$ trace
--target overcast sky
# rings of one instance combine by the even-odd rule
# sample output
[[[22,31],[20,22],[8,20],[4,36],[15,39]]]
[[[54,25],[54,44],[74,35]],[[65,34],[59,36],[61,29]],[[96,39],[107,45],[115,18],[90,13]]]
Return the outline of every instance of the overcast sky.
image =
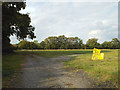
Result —
[[[64,35],[67,37],[76,37],[76,36],[82,39],[84,43],[89,39],[92,38],[98,38],[98,42],[101,43],[105,41],[111,41],[113,37],[114,38],[118,37],[118,3],[116,2],[27,2],[26,5],[27,3],[26,9],[22,10],[21,13],[30,13],[31,20],[31,24],[35,27],[35,31],[36,38],[33,40],[37,40],[40,42],[44,40],[46,38],[50,36],[55,36]],[[13,43],[14,44],[19,42],[13,35],[11,38],[11,43]]]

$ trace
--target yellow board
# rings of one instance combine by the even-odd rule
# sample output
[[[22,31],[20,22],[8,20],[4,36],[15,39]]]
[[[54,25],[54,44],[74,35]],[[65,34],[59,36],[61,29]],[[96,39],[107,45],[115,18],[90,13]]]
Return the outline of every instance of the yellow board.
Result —
[[[104,59],[104,53],[100,53],[99,58],[100,59]]]
[[[100,60],[104,59],[104,53],[100,53],[101,50],[99,49],[94,48],[93,51],[92,60],[95,60],[100,59]]]

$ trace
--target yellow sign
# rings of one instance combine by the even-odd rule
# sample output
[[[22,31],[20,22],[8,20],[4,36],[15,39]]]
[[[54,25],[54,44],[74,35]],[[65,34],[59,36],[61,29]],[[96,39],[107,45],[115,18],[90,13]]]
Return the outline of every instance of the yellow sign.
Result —
[[[100,60],[104,59],[104,53],[100,53],[101,50],[99,49],[94,48],[93,51],[92,60],[100,59]]]

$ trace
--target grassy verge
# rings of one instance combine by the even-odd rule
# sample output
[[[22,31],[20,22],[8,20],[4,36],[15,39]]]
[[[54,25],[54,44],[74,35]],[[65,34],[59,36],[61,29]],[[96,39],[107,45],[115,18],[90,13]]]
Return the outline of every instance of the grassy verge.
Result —
[[[82,54],[77,57],[74,58],[74,60],[66,61],[65,63],[66,67],[71,67],[78,70],[82,70],[86,71],[89,75],[98,79],[99,81],[106,82],[106,81],[112,83],[112,85],[118,87],[118,50],[101,50],[104,52],[105,56],[104,60],[91,60],[92,53]]]
[[[15,76],[16,78],[16,76],[19,72],[19,71],[21,68],[25,60],[24,56],[22,54],[14,53],[15,54],[3,55],[2,60],[2,73],[3,81],[2,79],[3,87],[8,87],[10,83],[12,80],[12,78],[13,80]]]

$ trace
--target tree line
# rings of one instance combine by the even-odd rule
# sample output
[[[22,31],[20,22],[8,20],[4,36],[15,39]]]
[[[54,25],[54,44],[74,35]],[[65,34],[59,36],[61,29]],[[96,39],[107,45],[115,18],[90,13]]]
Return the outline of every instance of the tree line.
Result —
[[[108,41],[103,42],[102,44],[98,43],[98,39],[97,38],[93,38],[89,39],[88,40],[85,45],[82,40],[80,38],[76,37],[66,37],[63,35],[59,36],[51,36],[47,38],[43,41],[39,43],[37,42],[39,41],[35,40],[32,42],[25,40],[20,41],[18,44],[14,44],[13,47],[13,48],[20,49],[91,49],[95,48],[104,49],[120,49],[120,42],[117,38],[113,38],[112,40],[108,42]]]

